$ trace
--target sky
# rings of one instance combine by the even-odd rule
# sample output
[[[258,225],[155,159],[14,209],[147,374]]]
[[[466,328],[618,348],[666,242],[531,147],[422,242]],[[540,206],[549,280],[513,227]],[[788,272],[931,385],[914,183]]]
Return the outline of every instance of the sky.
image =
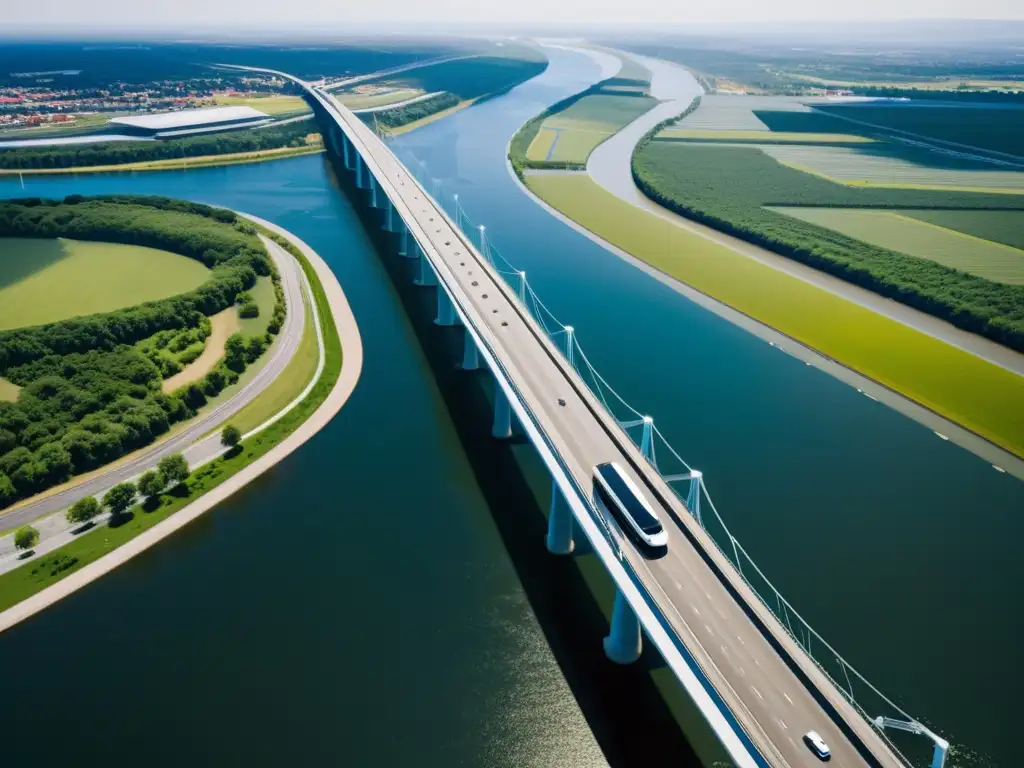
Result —
[[[590,23],[631,24],[680,24],[807,21],[818,22],[861,21],[925,18],[1024,19],[1024,3],[1020,0],[859,0],[850,3],[837,0],[717,0],[556,0],[348,0],[97,0],[0,0],[0,29],[74,30],[97,29],[129,29],[178,30],[242,25],[246,27],[297,28],[409,25],[429,23],[442,25],[456,23],[480,25]]]

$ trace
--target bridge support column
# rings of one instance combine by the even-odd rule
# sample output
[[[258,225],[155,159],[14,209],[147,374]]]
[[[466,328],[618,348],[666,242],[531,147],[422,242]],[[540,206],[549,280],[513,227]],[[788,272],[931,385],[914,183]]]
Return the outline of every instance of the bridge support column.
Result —
[[[384,194],[383,207],[385,211],[383,229],[388,232],[395,232],[394,224],[393,220],[395,216],[395,211],[394,206],[389,197]]]
[[[375,177],[372,173],[368,173],[368,183],[371,194],[371,199],[370,203],[372,208],[377,208],[381,207],[379,197],[380,199],[379,185]]]
[[[428,260],[424,256],[420,260],[419,276],[414,280],[414,284],[421,286],[432,286],[437,285],[437,279],[433,269]],[[414,252],[418,250],[419,246],[414,241],[410,247]]]
[[[356,182],[357,187],[361,189],[365,189],[367,185],[365,179],[365,175],[367,175],[365,168],[365,164],[361,156],[358,152],[355,152],[355,160]]]
[[[468,328],[466,328],[464,336],[464,354],[462,364],[462,370],[475,370],[479,368],[479,353],[475,342]]]
[[[342,133],[342,137],[341,139],[343,151],[344,167],[348,170],[352,169],[351,155],[352,151],[348,138]]]
[[[622,593],[617,589],[614,604],[610,632],[604,639],[603,643],[606,656],[612,661],[619,664],[627,664],[635,662],[641,656],[642,644],[641,628],[637,616]]]
[[[511,411],[510,404],[503,390],[500,385],[496,383],[495,387],[494,420],[492,428],[492,436],[499,439],[507,439],[512,437],[511,416]]]
[[[452,326],[458,323],[453,303],[447,292],[443,288],[439,286],[437,292],[437,316],[434,323],[441,326]]]
[[[400,234],[398,250],[398,255],[410,258],[417,258],[416,244],[411,236],[407,227],[399,217],[398,223],[400,228]]]
[[[558,555],[564,555],[572,553],[574,549],[572,514],[560,489],[556,483],[552,480],[552,496],[548,522],[546,545],[549,552]]]

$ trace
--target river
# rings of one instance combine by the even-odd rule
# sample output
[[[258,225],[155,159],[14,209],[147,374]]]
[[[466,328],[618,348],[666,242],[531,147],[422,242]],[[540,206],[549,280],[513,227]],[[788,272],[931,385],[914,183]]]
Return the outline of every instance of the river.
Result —
[[[573,576],[544,553],[537,507],[547,502],[525,446],[493,447],[466,393],[467,381],[438,367],[443,339],[435,344],[408,291],[397,292],[320,156],[179,172],[58,177],[0,180],[0,196],[153,192],[225,205],[272,220],[311,243],[337,272],[361,327],[366,355],[363,377],[345,409],[328,428],[249,490],[111,575],[0,638],[6,761],[176,765],[185,761],[307,764],[319,759],[356,765],[629,765],[631,711],[644,681],[604,671],[595,611],[559,581]],[[544,75],[508,93],[402,137],[397,144],[423,160],[507,257],[528,271],[533,286],[560,318],[573,323],[591,360],[630,402],[649,413],[684,456],[703,471],[717,505],[746,547],[794,604],[860,670],[906,708],[956,741],[1013,766],[1015,739],[1003,729],[1024,676],[1017,661],[1023,564],[1016,551],[1024,484],[878,403],[702,309],[551,217],[518,188],[505,169],[504,148],[515,129],[542,108],[598,78],[593,63],[562,50]],[[513,466],[525,467],[511,492],[501,490]]]

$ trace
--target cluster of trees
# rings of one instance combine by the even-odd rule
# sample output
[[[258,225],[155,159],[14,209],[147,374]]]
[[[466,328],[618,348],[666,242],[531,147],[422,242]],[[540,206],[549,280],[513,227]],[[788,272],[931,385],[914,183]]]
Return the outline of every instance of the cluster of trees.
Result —
[[[0,332],[0,375],[22,387],[17,402],[0,402],[0,508],[108,462],[153,441],[237,379],[240,372],[269,346],[271,333],[248,339],[237,334],[229,339],[226,360],[185,391],[167,395],[159,390],[167,369],[159,361],[170,348],[187,357],[210,331],[207,316],[233,305],[238,296],[253,286],[258,273],[279,279],[252,226],[228,211],[156,198],[76,199],[61,202],[33,200],[0,204],[0,235],[76,237],[82,239],[104,239],[115,222],[123,222],[128,232],[115,232],[111,239],[167,248],[214,265],[210,280],[189,293],[135,307],[33,327]],[[283,318],[283,302],[274,310]]]
[[[200,318],[198,326],[196,327],[160,331],[137,344],[137,348],[158,367],[163,378],[168,378],[180,372],[184,367],[198,358],[202,353],[206,340],[212,331],[210,320],[204,316]]]
[[[633,159],[633,175],[638,186],[650,198],[673,211],[822,270],[1017,349],[1024,350],[1024,286],[996,283],[926,260],[880,248],[764,208],[773,205],[848,207],[982,209],[1024,209],[1024,202],[1011,196],[895,189],[862,189],[847,187],[783,166],[755,148],[719,147],[651,141],[637,151]]]
[[[371,113],[363,113],[362,117],[364,121],[371,124],[375,121],[378,124],[387,128],[396,128],[437,113],[458,105],[461,100],[456,94],[449,92],[444,92],[430,98],[400,107]]]
[[[301,120],[280,126],[271,126],[255,129],[229,131],[168,140],[146,141],[116,141],[86,144],[73,144],[10,148],[0,151],[0,169],[52,169],[90,167],[248,152],[308,145],[307,137],[317,130],[310,121]]]

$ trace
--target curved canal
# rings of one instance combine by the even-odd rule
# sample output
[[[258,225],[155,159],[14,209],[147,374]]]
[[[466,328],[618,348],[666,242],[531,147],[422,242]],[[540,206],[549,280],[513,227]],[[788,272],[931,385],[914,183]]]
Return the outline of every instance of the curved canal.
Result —
[[[0,196],[130,193],[164,194],[220,204],[266,218],[302,236],[336,270],[359,322],[367,354],[359,387],[334,423],[275,470],[206,518],[44,614],[0,636],[6,684],[0,713],[8,729],[7,759],[169,765],[203,758],[268,766],[326,760],[357,765],[628,765],[633,698],[647,693],[643,682],[608,670],[600,657],[600,616],[563,582],[572,576],[545,554],[536,514],[545,490],[521,447],[494,449],[458,379],[439,369],[409,296],[397,291],[320,156],[257,165],[131,175],[36,177],[0,181]],[[561,319],[574,324],[591,360],[630,402],[653,416],[684,457],[703,470],[716,502],[736,534],[796,607],[857,667],[910,711],[954,738],[1011,765],[1012,736],[1000,728],[1024,679],[1016,660],[1023,564],[1016,552],[1024,485],[918,425],[707,312],[551,217],[518,188],[505,169],[505,145],[519,126],[546,106],[599,78],[595,65],[577,54],[554,52],[547,73],[508,94],[401,137],[397,146],[422,160],[506,256],[529,272],[532,285]],[[527,466],[513,493],[502,492],[506,464]],[[662,745],[686,750],[670,732]],[[653,702],[642,715],[660,716]]]

